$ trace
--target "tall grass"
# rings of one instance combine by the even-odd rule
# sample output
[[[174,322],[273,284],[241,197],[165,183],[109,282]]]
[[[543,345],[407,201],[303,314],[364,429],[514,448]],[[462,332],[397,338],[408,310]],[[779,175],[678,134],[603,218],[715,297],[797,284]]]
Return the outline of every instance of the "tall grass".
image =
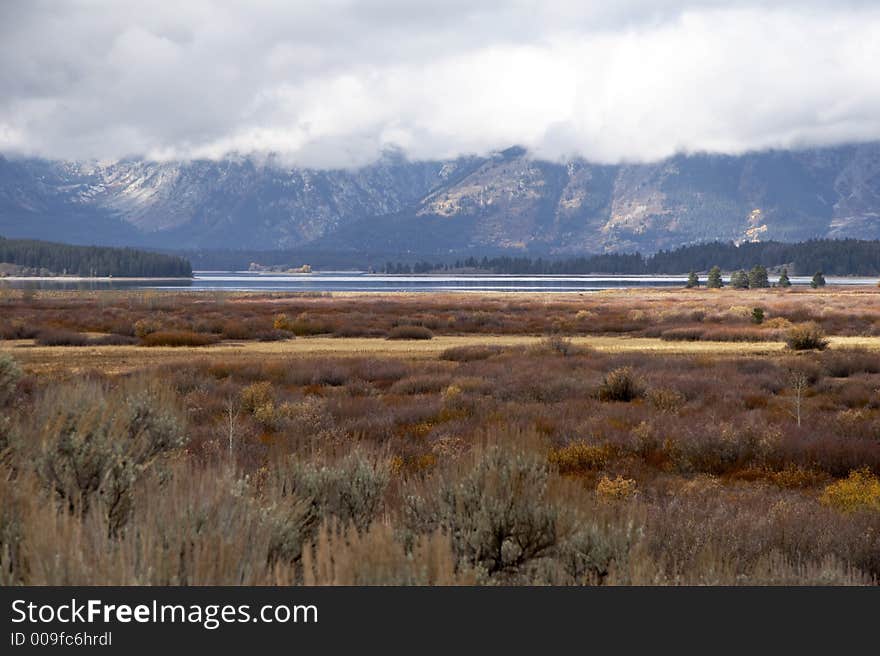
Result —
[[[139,584],[154,585],[253,584],[870,584],[880,576],[880,513],[876,508],[880,423],[880,356],[867,351],[783,352],[763,355],[571,352],[546,345],[536,348],[456,348],[435,357],[333,357],[289,355],[227,357],[224,348],[131,368],[125,348],[108,372],[83,372],[79,362],[45,372],[16,347],[21,363],[0,354],[0,584]],[[132,324],[148,304],[156,332],[198,329],[216,340],[234,318],[249,330],[270,330],[274,314],[327,320],[338,331],[358,311],[357,324],[386,331],[393,321],[420,322],[433,331],[508,330],[517,318],[519,330],[542,334],[545,319],[530,302],[495,300],[353,302],[346,298],[190,299],[136,303],[131,315],[116,310],[124,295],[93,311],[105,325]],[[728,299],[696,316],[694,308],[598,305],[583,300],[541,304],[548,316],[576,322],[572,331],[633,324],[766,331],[779,314],[804,322],[817,308],[797,306],[798,293],[761,300],[769,318],[758,328]],[[76,302],[42,293],[29,308],[54,322],[73,307],[67,330],[81,330]],[[551,329],[565,342],[565,325]]]

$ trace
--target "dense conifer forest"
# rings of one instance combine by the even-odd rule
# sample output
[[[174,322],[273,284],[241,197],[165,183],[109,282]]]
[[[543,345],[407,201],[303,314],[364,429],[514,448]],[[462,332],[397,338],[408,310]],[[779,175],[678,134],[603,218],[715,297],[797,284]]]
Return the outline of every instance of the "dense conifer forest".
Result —
[[[192,268],[189,261],[181,257],[127,248],[118,248],[91,246],[79,246],[32,240],[13,240],[0,237],[0,263],[14,265],[21,273],[33,275],[46,274],[91,277],[192,277]]]
[[[383,269],[385,273],[426,273],[436,271],[477,270],[501,274],[535,275],[540,274],[680,274],[692,271],[706,272],[714,266],[718,266],[724,271],[747,270],[757,265],[769,268],[787,266],[789,274],[810,275],[821,270],[827,275],[856,275],[869,276],[880,275],[880,241],[848,240],[813,240],[797,243],[785,243],[772,241],[739,244],[716,242],[681,247],[670,251],[660,251],[647,257],[639,253],[625,253],[590,255],[571,258],[485,257],[481,259],[470,257],[440,264],[423,261],[412,263],[388,262]]]

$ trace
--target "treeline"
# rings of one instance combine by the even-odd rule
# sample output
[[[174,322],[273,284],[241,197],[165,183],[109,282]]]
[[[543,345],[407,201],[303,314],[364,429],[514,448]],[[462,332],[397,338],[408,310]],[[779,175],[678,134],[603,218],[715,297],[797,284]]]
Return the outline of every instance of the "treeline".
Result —
[[[414,274],[447,271],[476,270],[501,274],[536,275],[559,275],[585,273],[629,274],[636,273],[645,273],[645,258],[639,254],[604,254],[565,259],[552,259],[502,256],[490,258],[486,257],[480,258],[471,257],[458,259],[453,262],[435,263],[420,261],[411,264],[400,262],[387,262],[383,269],[383,273],[396,274]]]
[[[856,275],[873,276],[880,275],[880,241],[848,239],[838,240],[820,239],[796,243],[786,243],[772,241],[740,244],[716,242],[683,247],[668,251],[661,251],[646,260],[646,273],[680,273],[692,270],[707,271],[713,266],[718,266],[725,271],[748,269],[756,265],[772,268],[787,265],[791,274],[800,275],[811,275],[818,270],[828,275]]]
[[[520,257],[466,258],[454,262],[432,263],[425,261],[413,263],[387,262],[384,267],[383,272],[398,274],[446,271],[475,270],[501,274],[533,275],[608,274],[646,275],[651,274],[679,274],[695,271],[707,272],[715,265],[726,271],[747,270],[757,265],[769,268],[787,266],[790,274],[810,275],[819,270],[828,275],[854,275],[873,276],[880,275],[880,240],[812,240],[798,243],[764,242],[741,244],[714,242],[661,251],[647,257],[639,253],[604,254],[561,259]]]
[[[91,246],[79,246],[33,240],[13,240],[0,237],[0,262],[20,267],[35,275],[48,272],[53,275],[70,275],[84,277],[192,277],[192,268],[190,262],[184,258],[134,249]]]

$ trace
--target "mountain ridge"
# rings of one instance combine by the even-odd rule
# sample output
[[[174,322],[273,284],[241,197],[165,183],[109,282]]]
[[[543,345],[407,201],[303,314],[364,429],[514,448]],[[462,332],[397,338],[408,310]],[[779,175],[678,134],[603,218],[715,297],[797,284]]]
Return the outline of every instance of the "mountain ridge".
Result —
[[[679,155],[654,163],[607,165],[576,159],[564,163],[538,160],[518,146],[486,156],[416,162],[392,152],[370,166],[354,170],[316,170],[286,166],[278,161],[237,157],[217,161],[155,162],[134,159],[100,163],[68,162],[0,156],[0,233],[12,237],[47,238],[74,242],[173,248],[314,248],[354,252],[395,251],[434,254],[471,251],[564,254],[636,251],[647,252],[707,241],[797,241],[814,238],[880,238],[880,141],[863,144],[795,151],[768,151],[738,155]]]

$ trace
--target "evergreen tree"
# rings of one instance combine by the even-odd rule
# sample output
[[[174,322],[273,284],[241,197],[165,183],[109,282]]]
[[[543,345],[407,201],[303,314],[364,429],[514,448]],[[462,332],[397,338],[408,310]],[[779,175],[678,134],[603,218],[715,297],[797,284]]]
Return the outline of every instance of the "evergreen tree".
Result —
[[[735,289],[749,289],[749,276],[742,268],[732,274],[730,282],[731,286]]]
[[[783,268],[780,275],[777,283],[779,287],[784,287],[786,288],[791,287],[791,282],[788,276],[787,268]]]
[[[695,271],[691,271],[689,274],[686,285],[687,288],[697,288],[700,284],[699,278]]]
[[[750,271],[748,275],[748,284],[750,288],[757,289],[770,287],[769,283],[767,271],[765,267],[761,265],[755,265]]]
[[[817,271],[813,276],[811,283],[811,287],[816,288],[823,287],[827,284],[822,271]]]
[[[707,279],[707,288],[722,288],[724,284],[723,281],[720,266],[719,268],[717,265],[712,267],[709,271]]]
[[[63,274],[90,277],[116,276],[121,277],[192,277],[192,265],[184,258],[126,248],[118,248],[72,245],[31,240],[11,240],[0,237],[0,262],[18,265],[35,273]]]

